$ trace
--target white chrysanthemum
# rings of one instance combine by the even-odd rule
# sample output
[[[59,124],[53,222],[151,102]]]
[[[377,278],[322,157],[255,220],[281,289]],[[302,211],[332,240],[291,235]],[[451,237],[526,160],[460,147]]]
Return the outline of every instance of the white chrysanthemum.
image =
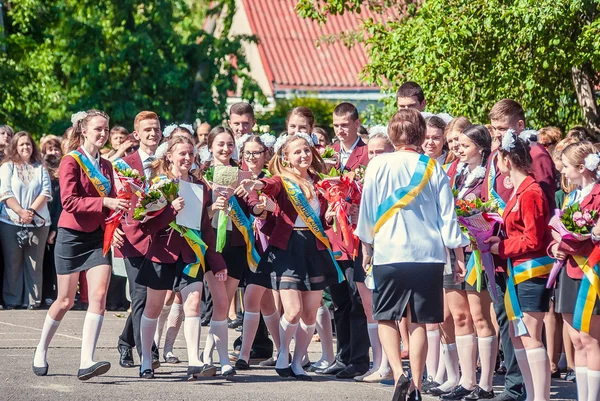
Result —
[[[591,171],[595,171],[597,170],[600,163],[600,157],[598,153],[592,153],[587,156],[584,160],[584,165],[587,170]]]
[[[160,145],[159,145],[155,152],[155,158],[158,159],[163,158],[166,153],[168,149],[168,142],[164,142]]]
[[[188,124],[180,124],[179,127],[186,129],[193,137],[194,134],[194,130],[192,125]]]
[[[374,125],[376,126],[372,126],[369,130],[369,137],[379,134],[383,134],[387,136],[388,134],[388,127],[383,125]]]
[[[207,146],[202,146],[199,150],[200,159],[201,163],[205,163],[211,161],[212,159],[212,155]]]
[[[486,175],[486,168],[485,168],[482,166],[477,166],[472,172],[473,176],[476,178],[484,178]]]
[[[308,144],[312,147],[313,147],[315,143],[315,139],[311,136],[315,134],[312,134],[310,135],[306,133],[302,132],[297,132],[295,135],[300,137],[306,140]]]
[[[87,117],[87,112],[83,111],[79,111],[79,112],[72,114],[71,119],[72,125],[74,126],[80,121]]]
[[[515,136],[515,131],[511,129],[509,129],[503,136],[501,145],[502,149],[508,152],[510,152],[515,146],[516,141]]]
[[[178,126],[177,124],[171,124],[167,126],[166,126],[163,131],[163,137],[168,138],[170,137],[175,129],[179,127]]]
[[[246,141],[247,142],[252,135],[248,134],[245,134],[240,137],[240,138],[236,140],[236,145],[239,151],[243,146]]]
[[[260,136],[261,140],[266,147],[271,148],[274,146],[277,140],[277,139],[274,135],[267,133]]]
[[[537,142],[538,135],[538,131],[534,130],[524,130],[519,134],[519,138],[523,140],[524,142],[528,143],[533,142]]]
[[[281,148],[287,139],[289,135],[285,134],[278,137],[274,146],[274,151],[277,155],[278,154]]]

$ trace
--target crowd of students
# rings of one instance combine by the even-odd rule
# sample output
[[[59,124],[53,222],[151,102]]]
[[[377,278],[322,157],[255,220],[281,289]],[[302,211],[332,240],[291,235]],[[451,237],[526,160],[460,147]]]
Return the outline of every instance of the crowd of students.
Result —
[[[420,400],[424,392],[446,400],[550,400],[550,379],[560,377],[559,358],[565,351],[569,378],[575,376],[579,401],[596,401],[600,396],[600,335],[598,269],[593,254],[600,239],[600,223],[585,242],[553,239],[548,224],[555,210],[579,204],[583,212],[599,210],[597,175],[600,159],[595,137],[582,127],[575,127],[564,135],[555,127],[527,130],[524,110],[518,102],[503,98],[490,109],[488,125],[471,124],[467,117],[427,113],[424,93],[417,83],[407,82],[397,92],[398,111],[386,127],[376,126],[364,133],[356,106],[342,102],[333,110],[334,157],[322,157],[330,140],[306,106],[289,110],[286,131],[277,137],[252,133],[256,122],[249,103],[233,104],[227,124],[213,128],[172,125],[162,129],[157,114],[145,110],[136,116],[131,137],[122,127],[109,129],[109,116],[95,109],[73,115],[73,128],[62,141],[63,155],[57,173],[45,148],[61,149],[54,137],[41,144],[44,163],[30,134],[19,132],[8,143],[0,127],[0,142],[7,157],[0,169],[1,199],[14,227],[0,227],[5,266],[4,302],[20,306],[22,288],[29,294],[29,305],[39,306],[42,296],[31,272],[39,272],[35,265],[19,271],[23,278],[15,288],[13,261],[17,227],[30,224],[28,237],[39,246],[53,238],[57,293],[44,322],[32,366],[36,376],[48,374],[47,351],[63,317],[73,305],[78,286],[87,286],[87,310],[83,326],[79,379],[86,380],[108,372],[111,363],[93,359],[102,324],[113,265],[124,264],[132,307],[119,342],[120,365],[134,367],[132,348],[140,354],[139,378],[150,379],[160,374],[159,348],[165,320],[168,326],[163,355],[166,363],[178,363],[171,346],[183,319],[190,381],[219,374],[227,379],[252,366],[261,354],[261,366],[272,366],[280,377],[311,381],[310,372],[370,383],[393,380],[395,400]],[[171,200],[156,217],[144,222],[128,218],[138,203],[137,194],[127,200],[116,197],[112,163],[124,163],[147,177],[189,182],[201,188],[203,203],[191,205],[181,197]],[[475,248],[459,224],[455,210],[457,200],[472,201],[494,201],[502,218],[478,248],[494,264],[472,281]],[[343,206],[327,200],[319,184],[332,167],[343,173],[366,169],[360,201]],[[193,247],[171,224],[185,207],[196,209],[202,226],[198,233],[205,245],[201,269],[189,270],[197,260]],[[229,197],[216,190],[206,172],[217,166],[233,166],[249,172]],[[239,287],[245,287],[241,345],[233,354],[228,348],[228,314]],[[114,257],[102,254],[105,219],[114,211],[126,216],[113,237]],[[200,340],[204,287],[209,288],[213,304],[209,332],[202,350]],[[36,168],[42,170],[36,189],[23,196],[8,172],[33,176]],[[306,351],[316,331],[321,342],[323,358],[311,364]],[[334,353],[331,314],[323,299],[324,290],[331,296],[338,351]],[[554,261],[565,261],[554,286],[546,285]],[[504,391],[495,394],[492,385],[493,372],[505,374]],[[107,153],[102,150],[112,132],[121,136]],[[353,244],[349,243],[340,226],[355,227]],[[226,235],[217,241],[221,216],[227,216]],[[58,222],[47,215],[59,196]],[[410,375],[403,370],[402,357],[409,357]],[[218,352],[219,370],[213,363],[214,348]],[[35,246],[21,248],[25,252],[36,252]]]

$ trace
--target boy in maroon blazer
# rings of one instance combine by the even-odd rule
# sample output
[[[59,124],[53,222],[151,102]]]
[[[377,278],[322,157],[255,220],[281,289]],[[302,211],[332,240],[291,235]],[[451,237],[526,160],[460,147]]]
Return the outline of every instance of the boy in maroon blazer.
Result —
[[[142,230],[140,222],[132,218],[138,199],[135,193],[131,200],[131,208],[127,216],[127,223],[121,223],[121,229],[114,234],[121,239],[122,246],[115,249],[115,256],[124,258],[132,305],[130,314],[118,342],[118,348],[120,355],[120,366],[125,367],[134,367],[132,348],[135,346],[141,359],[140,323],[146,300],[146,287],[136,283],[136,279],[139,269],[144,261],[149,249],[151,235]],[[148,177],[151,171],[150,165],[154,159],[154,155],[162,137],[160,124],[157,114],[151,111],[141,111],[134,120],[134,136],[140,143],[140,149],[122,159],[133,169]],[[155,369],[160,365],[158,351],[154,345],[153,350],[153,364]]]
[[[358,290],[354,278],[354,264],[352,250],[346,248],[340,230],[329,229],[327,233],[334,252],[341,252],[342,256],[338,259],[338,263],[344,272],[347,280],[330,287],[331,296],[334,304],[334,317],[336,328],[338,350],[335,361],[328,368],[315,370],[319,374],[334,374],[339,378],[352,378],[365,374],[369,369],[369,339],[367,329],[367,321]],[[352,103],[340,103],[333,111],[333,124],[335,133],[339,141],[333,145],[338,161],[336,168],[340,170],[352,171],[361,166],[366,166],[369,160],[367,146],[358,135],[360,121],[357,109]]]

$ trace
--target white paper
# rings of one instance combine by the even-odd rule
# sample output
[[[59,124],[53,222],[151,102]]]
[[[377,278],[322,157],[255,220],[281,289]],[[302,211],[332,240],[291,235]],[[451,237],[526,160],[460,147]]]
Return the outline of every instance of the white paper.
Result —
[[[179,195],[184,199],[185,205],[183,209],[177,214],[176,223],[182,226],[192,229],[201,230],[201,225],[202,211],[204,200],[203,198],[204,194],[202,185],[194,184],[181,180],[179,182]]]

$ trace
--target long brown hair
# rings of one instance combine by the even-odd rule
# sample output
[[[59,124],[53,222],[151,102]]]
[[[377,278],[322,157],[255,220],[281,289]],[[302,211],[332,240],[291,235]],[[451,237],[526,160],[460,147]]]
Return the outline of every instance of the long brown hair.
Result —
[[[109,117],[105,112],[94,109],[86,111],[86,116],[82,119],[76,122],[73,126],[73,131],[64,150],[66,150],[62,153],[66,154],[71,151],[76,150],[82,144],[83,140],[82,132],[85,127],[86,129],[88,125],[92,118],[99,116],[104,117],[108,123]]]
[[[23,137],[27,137],[31,143],[32,147],[32,151],[29,163],[34,164],[42,162],[42,158],[41,153],[33,138],[29,132],[25,131],[19,131],[13,136],[11,140],[9,149],[3,162],[11,161],[17,164],[22,163],[21,157],[19,156],[17,146],[19,139]]]
[[[166,175],[170,179],[174,178],[173,174],[170,168],[170,163],[166,155],[171,152],[177,145],[182,144],[188,144],[195,148],[193,143],[188,137],[177,135],[179,136],[171,136],[168,142],[167,150],[165,152],[163,156],[153,161],[151,165],[152,173],[152,177],[159,175]],[[198,180],[201,178],[197,175],[197,170],[193,172],[188,172],[188,174]]]
[[[307,199],[311,199],[313,195],[313,186],[310,182],[294,172],[292,168],[288,166],[284,166],[283,158],[292,142],[303,140],[310,149],[313,156],[309,171],[314,174],[325,170],[325,168],[321,158],[316,158],[314,153],[318,154],[303,136],[289,135],[275,156],[271,160],[269,163],[269,171],[275,176],[279,176],[282,178],[286,178],[298,185]]]

